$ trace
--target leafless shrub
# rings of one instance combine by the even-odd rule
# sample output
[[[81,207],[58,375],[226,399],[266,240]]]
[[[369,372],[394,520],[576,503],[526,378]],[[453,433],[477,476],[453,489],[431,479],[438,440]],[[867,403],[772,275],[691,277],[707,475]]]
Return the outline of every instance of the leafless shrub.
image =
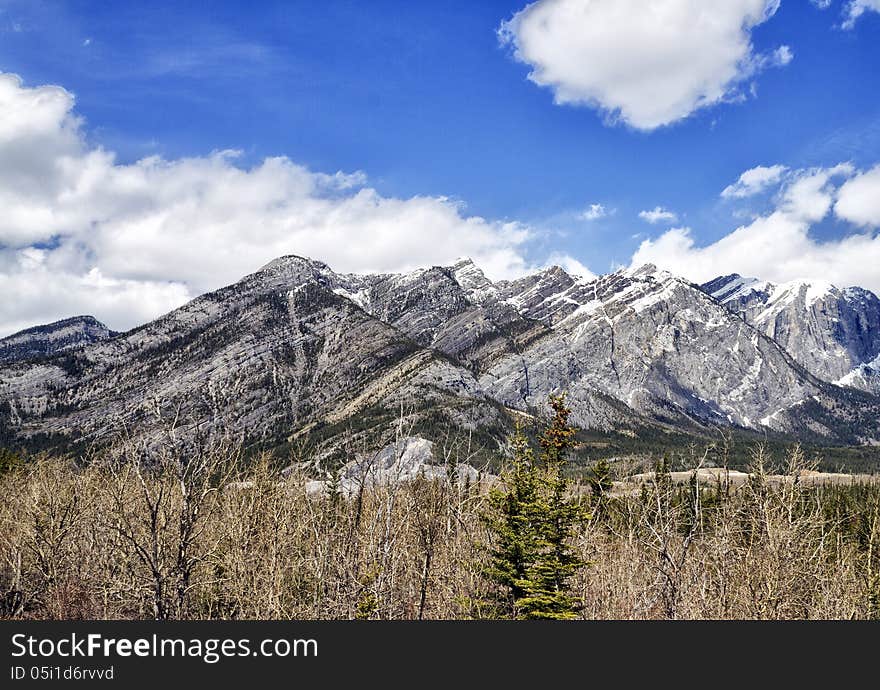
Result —
[[[446,477],[363,484],[350,495],[327,483],[323,492],[305,491],[312,465],[303,462],[282,474],[269,454],[244,459],[240,448],[227,440],[184,445],[169,438],[157,452],[127,442],[82,466],[61,458],[39,457],[0,477],[0,616],[7,618],[368,618],[401,619],[481,617],[488,591],[482,572],[488,535],[480,515],[485,507],[487,483],[455,481],[454,466],[469,459],[467,443],[445,444]],[[808,486],[802,479],[809,466],[799,448],[791,450],[786,478],[773,479],[766,473],[767,452],[759,447],[747,483],[734,486],[720,470],[714,483],[672,482],[662,466],[638,491],[604,496],[602,509],[577,535],[575,547],[587,565],[573,583],[584,618],[867,618],[880,616],[880,487],[870,483],[848,486]]]

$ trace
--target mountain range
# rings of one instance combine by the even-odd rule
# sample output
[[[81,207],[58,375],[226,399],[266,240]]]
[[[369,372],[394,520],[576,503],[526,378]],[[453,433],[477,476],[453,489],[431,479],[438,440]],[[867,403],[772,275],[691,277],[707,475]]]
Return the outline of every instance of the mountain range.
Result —
[[[587,280],[555,266],[516,280],[492,281],[469,259],[401,274],[343,274],[318,261],[285,255],[232,285],[199,297],[169,314],[125,333],[116,333],[89,316],[28,329],[0,341],[0,442],[52,448],[110,443],[121,434],[153,443],[169,431],[185,437],[232,432],[266,448],[308,441],[328,454],[387,439],[401,415],[426,437],[453,432],[500,443],[517,417],[542,411],[549,394],[566,391],[574,424],[583,429],[633,434],[646,430],[673,432],[729,428],[835,445],[877,445],[880,438],[880,300],[868,290],[807,281],[778,284],[728,274],[700,286],[648,264]]]

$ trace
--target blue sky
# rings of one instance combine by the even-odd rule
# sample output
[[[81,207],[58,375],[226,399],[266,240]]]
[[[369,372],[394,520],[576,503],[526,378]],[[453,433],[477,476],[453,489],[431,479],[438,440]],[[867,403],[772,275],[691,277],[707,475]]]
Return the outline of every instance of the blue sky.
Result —
[[[529,36],[526,13],[506,45],[499,40],[498,27],[525,8],[526,2],[163,2],[0,2],[0,71],[20,77],[22,89],[58,84],[73,97],[68,114],[79,118],[80,149],[114,152],[116,166],[134,165],[146,157],[206,159],[213,151],[239,150],[231,166],[251,171],[269,157],[282,157],[315,173],[364,172],[367,186],[383,199],[450,198],[463,218],[478,217],[498,228],[507,223],[528,229],[528,240],[509,240],[526,266],[539,265],[554,256],[570,256],[597,274],[628,264],[645,240],[658,240],[672,228],[688,228],[685,253],[711,245],[741,226],[780,210],[789,188],[804,176],[847,162],[851,169],[825,181],[832,205],[843,186],[880,163],[880,15],[867,0],[861,15],[844,27],[856,4],[840,0],[827,3],[787,0],[745,32],[755,67],[723,87],[724,97],[661,126],[643,125],[654,112],[632,115],[594,100],[559,103],[560,93],[604,87],[630,55],[610,55],[608,68],[587,85],[548,78],[543,85],[527,78],[536,67],[578,76],[594,66],[566,65],[540,40],[577,41],[580,37]],[[869,208],[868,220],[831,212],[805,222],[811,243],[836,242],[855,234],[874,240],[877,229]],[[108,266],[99,271],[106,280],[183,284],[162,306],[214,286],[195,278]],[[749,168],[779,164],[788,170],[778,185],[749,196],[722,199],[721,192]],[[650,224],[637,214],[660,206],[676,218]],[[66,241],[61,227],[28,245],[39,248]],[[25,251],[27,243],[0,237],[8,250]],[[583,219],[593,204],[601,205],[605,217]],[[5,317],[10,328],[29,319],[21,314]],[[44,305],[35,310],[34,318],[53,311]],[[92,271],[85,258],[74,271]],[[656,246],[642,255],[665,256]],[[698,52],[686,58],[696,65],[702,58]],[[557,11],[549,0],[539,10]]]

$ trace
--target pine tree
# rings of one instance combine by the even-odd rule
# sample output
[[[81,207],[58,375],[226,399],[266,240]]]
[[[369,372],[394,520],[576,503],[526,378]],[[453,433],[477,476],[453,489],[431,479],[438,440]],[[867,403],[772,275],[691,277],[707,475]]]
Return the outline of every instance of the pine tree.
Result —
[[[553,418],[542,434],[540,440],[542,462],[548,467],[560,467],[566,462],[568,453],[574,445],[575,429],[568,424],[568,419],[570,415],[570,410],[565,403],[565,394],[557,396],[551,395],[549,399],[549,404],[553,412]]]
[[[526,596],[517,602],[518,616],[526,618],[570,619],[574,617],[577,609],[576,601],[569,593],[568,581],[584,564],[569,545],[577,526],[586,516],[579,501],[569,496],[569,483],[564,474],[569,452],[573,448],[576,431],[567,423],[571,412],[565,403],[565,396],[550,396],[549,403],[553,411],[553,418],[542,434],[540,440],[542,469],[540,477],[542,487],[540,508],[541,547],[534,562],[528,570]]]
[[[334,512],[341,506],[343,495],[341,476],[341,468],[337,468],[327,473],[327,479],[325,485],[325,492],[331,508]]]
[[[535,560],[540,546],[540,531],[537,524],[539,480],[537,469],[534,464],[532,451],[519,423],[512,441],[513,459],[509,469],[502,474],[504,488],[493,488],[489,495],[490,511],[483,517],[496,540],[491,553],[490,563],[485,572],[487,577],[499,585],[505,593],[496,603],[502,616],[515,617],[516,603],[526,595],[528,583],[527,579],[529,568]]]
[[[590,467],[590,473],[587,480],[593,495],[599,502],[613,489],[612,470],[610,463],[604,459],[600,459]]]
[[[586,516],[579,501],[569,496],[569,486],[563,470],[574,441],[575,430],[568,425],[569,410],[565,404],[564,395],[549,399],[555,415],[540,437],[541,453],[537,464],[522,430],[518,428],[513,441],[514,459],[510,470],[503,475],[505,489],[494,489],[490,495],[491,511],[487,521],[496,539],[487,575],[506,592],[500,607],[507,617],[563,619],[573,618],[577,609],[576,602],[569,592],[568,581],[583,564],[569,545],[576,527]]]
[[[0,447],[0,475],[10,472],[18,468],[23,466],[24,462],[17,454],[5,448]]]

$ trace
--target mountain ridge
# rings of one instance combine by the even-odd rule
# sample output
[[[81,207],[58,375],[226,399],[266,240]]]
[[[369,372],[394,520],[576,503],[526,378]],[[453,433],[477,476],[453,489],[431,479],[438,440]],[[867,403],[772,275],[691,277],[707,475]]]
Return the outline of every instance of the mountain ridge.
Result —
[[[868,290],[858,287],[840,288],[829,282],[804,280],[776,283],[730,274],[705,283],[701,288],[733,312],[741,315],[749,324],[775,340],[809,371],[823,380],[859,388],[874,394],[880,393],[880,376],[875,377],[880,353],[880,299]]]
[[[17,361],[25,359],[36,359],[46,357],[68,349],[111,338],[118,334],[91,315],[78,315],[42,325],[31,326],[0,339],[0,363]]]
[[[549,395],[567,390],[574,423],[584,429],[623,430],[655,425],[670,429],[729,427],[816,436],[834,443],[871,443],[880,439],[880,400],[868,393],[848,392],[817,376],[772,338],[701,286],[648,265],[586,280],[555,266],[515,280],[493,282],[469,259],[400,274],[338,274],[323,262],[289,254],[273,260],[255,272],[130,331],[73,347],[35,361],[7,361],[0,366],[0,422],[9,438],[21,442],[40,437],[58,445],[78,439],[107,444],[120,427],[156,443],[167,417],[174,416],[183,434],[238,433],[265,444],[284,444],[303,436],[318,437],[328,450],[338,451],[344,434],[373,439],[401,410],[424,429],[453,428],[458,433],[478,433],[489,442],[501,443],[515,413],[540,411]]]

